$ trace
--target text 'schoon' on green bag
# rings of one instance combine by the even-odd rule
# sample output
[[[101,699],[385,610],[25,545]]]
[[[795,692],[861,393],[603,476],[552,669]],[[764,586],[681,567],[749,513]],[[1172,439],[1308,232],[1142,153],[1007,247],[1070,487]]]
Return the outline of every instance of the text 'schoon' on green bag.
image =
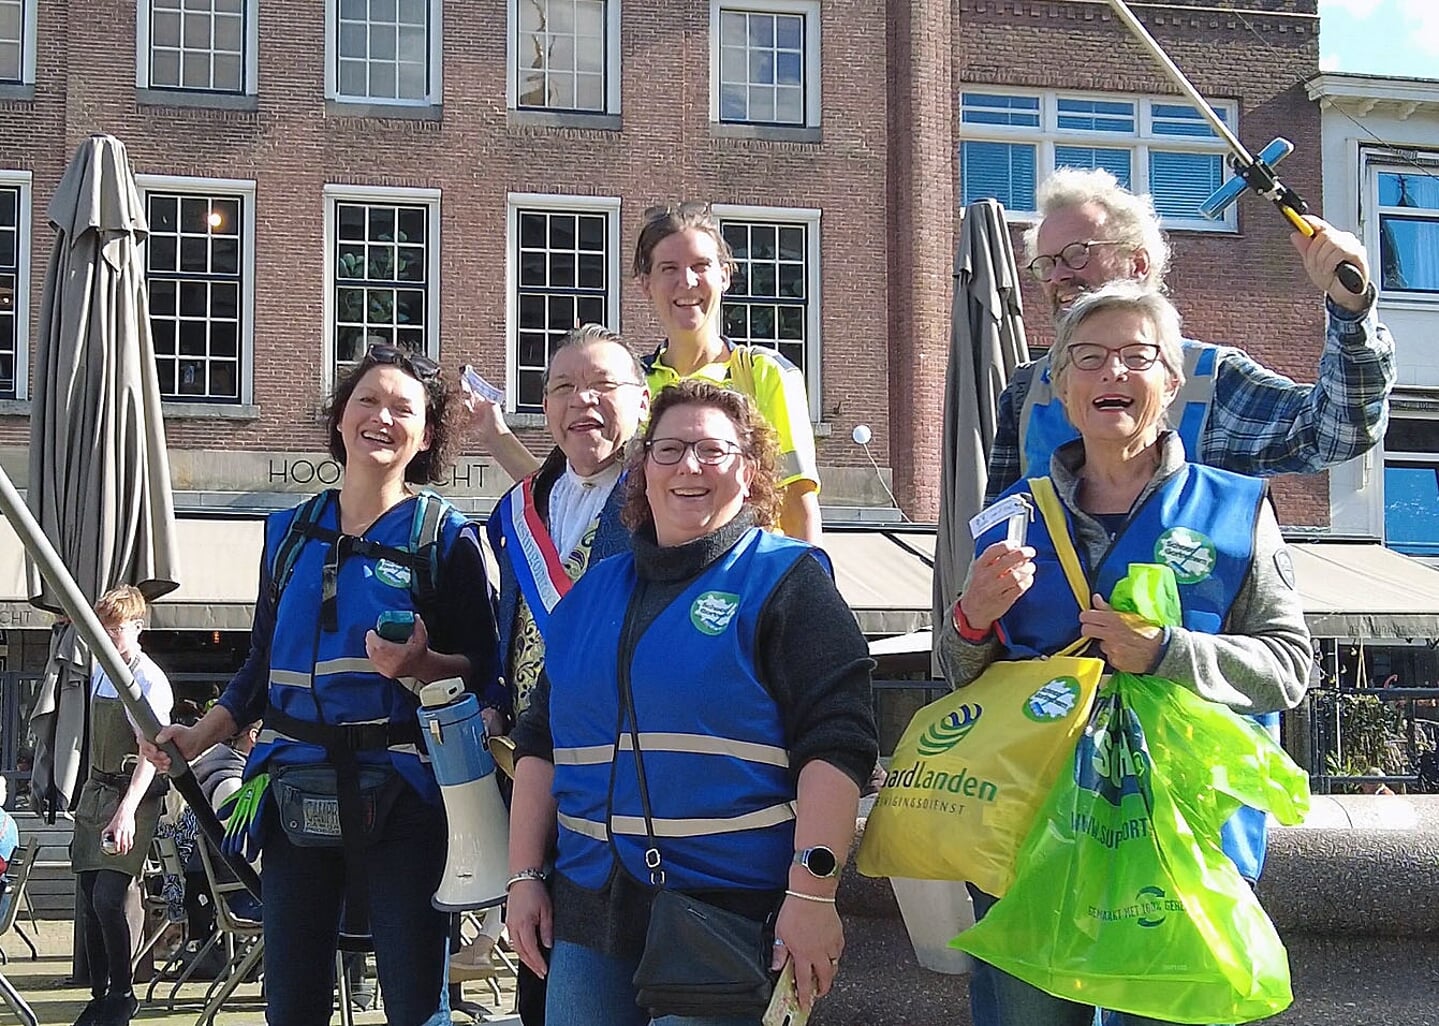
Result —
[[[1017,853],[1056,778],[1068,763],[1086,720],[1103,671],[1102,660],[1058,654],[1048,659],[993,662],[976,680],[917,712],[894,750],[886,779],[869,816],[855,865],[865,875],[970,881],[988,894],[1003,895],[1012,881]],[[1069,582],[1081,608],[1089,609],[1089,595],[1048,478],[1029,482],[1042,515],[1047,519]]]
[[[1297,823],[1308,809],[1307,776],[1258,725],[1175,684],[1158,678],[1117,673],[1102,688],[1068,771],[1056,783],[1019,854],[1019,869],[1012,887],[981,921],[951,944],[1057,997],[1176,1023],[1242,1023],[1274,1015],[1292,1002],[1287,952],[1254,894],[1220,847],[1220,825],[1242,803],[1270,812],[1282,822]],[[1153,589],[1174,587],[1148,566],[1131,575],[1129,588],[1141,593],[1137,601],[1121,595],[1126,611],[1178,610]]]

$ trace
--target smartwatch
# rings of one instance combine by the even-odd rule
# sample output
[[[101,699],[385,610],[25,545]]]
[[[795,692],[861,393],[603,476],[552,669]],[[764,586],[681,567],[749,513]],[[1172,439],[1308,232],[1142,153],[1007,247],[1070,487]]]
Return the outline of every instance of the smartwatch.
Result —
[[[836,877],[839,871],[839,862],[833,850],[824,846],[815,846],[798,851],[793,858],[793,864],[804,867],[813,877],[820,879],[828,879]]]

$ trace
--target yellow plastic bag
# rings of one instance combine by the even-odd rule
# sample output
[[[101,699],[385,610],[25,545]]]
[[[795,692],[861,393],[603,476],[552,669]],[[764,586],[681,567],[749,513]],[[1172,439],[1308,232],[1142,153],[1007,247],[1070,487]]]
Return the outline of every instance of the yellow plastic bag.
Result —
[[[1099,684],[1103,663],[1098,659],[1058,656],[1047,659],[993,663],[975,682],[921,709],[913,718],[895,750],[885,782],[871,811],[857,857],[857,869],[867,875],[970,881],[987,893],[1002,897],[1014,878],[1015,856],[1062,767],[1070,762]]]

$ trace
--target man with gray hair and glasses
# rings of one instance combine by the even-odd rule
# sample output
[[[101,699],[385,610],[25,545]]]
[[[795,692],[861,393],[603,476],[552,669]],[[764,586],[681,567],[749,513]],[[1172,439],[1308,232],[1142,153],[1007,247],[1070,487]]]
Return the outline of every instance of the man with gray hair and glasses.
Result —
[[[1262,366],[1240,349],[1185,339],[1185,387],[1172,408],[1175,426],[1192,461],[1256,476],[1315,472],[1364,454],[1382,438],[1387,418],[1387,399],[1395,381],[1394,341],[1375,313],[1376,292],[1360,240],[1310,216],[1316,234],[1311,239],[1294,232],[1291,238],[1312,283],[1325,294],[1327,329],[1316,385],[1299,384]],[[1079,296],[1114,280],[1131,279],[1162,288],[1171,253],[1151,198],[1125,190],[1108,170],[1061,168],[1039,185],[1036,201],[1041,220],[1026,231],[1024,241],[1029,270],[1037,280],[1056,318]],[[986,505],[1019,478],[1047,474],[1052,451],[1077,435],[1053,393],[1047,357],[1019,368],[1000,399],[996,435],[990,459]],[[1366,285],[1361,293],[1351,293],[1334,277],[1337,266],[1346,260],[1361,270]]]

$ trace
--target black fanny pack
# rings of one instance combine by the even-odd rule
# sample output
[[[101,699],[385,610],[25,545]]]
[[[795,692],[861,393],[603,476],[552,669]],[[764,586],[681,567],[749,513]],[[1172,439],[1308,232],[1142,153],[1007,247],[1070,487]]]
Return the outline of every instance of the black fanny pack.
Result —
[[[653,1016],[760,1016],[770,1001],[774,980],[769,968],[773,952],[773,929],[768,924],[725,910],[678,891],[663,888],[654,894],[643,954],[632,981],[636,989],[636,1002]]]
[[[336,768],[326,763],[277,767],[271,772],[269,788],[275,800],[281,826],[291,843],[300,847],[340,847],[346,842],[341,830]],[[351,843],[362,846],[372,843],[379,835],[385,820],[405,781],[391,766],[359,765],[361,836],[348,838]]]

